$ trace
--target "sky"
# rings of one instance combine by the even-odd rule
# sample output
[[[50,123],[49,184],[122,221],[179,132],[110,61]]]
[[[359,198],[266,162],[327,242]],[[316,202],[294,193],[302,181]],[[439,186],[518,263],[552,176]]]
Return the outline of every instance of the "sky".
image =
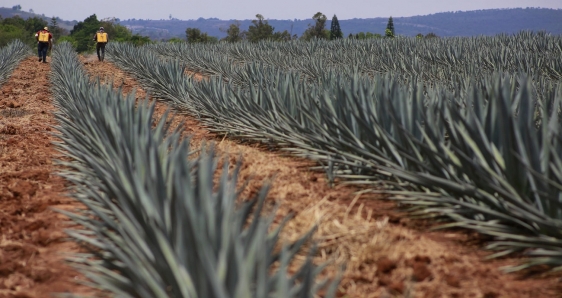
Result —
[[[440,12],[503,8],[534,7],[562,9],[562,0],[386,0],[233,0],[96,0],[92,1],[78,0],[50,0],[46,1],[30,0],[0,0],[0,7],[12,7],[16,5],[21,5],[23,11],[31,11],[50,17],[58,17],[64,20],[76,20],[80,21],[95,13],[99,19],[114,17],[122,20],[135,18],[140,19],[167,19],[171,17],[183,20],[202,18],[216,18],[224,20],[237,19],[255,19],[255,15],[259,13],[267,19],[309,19],[317,12],[322,12],[330,19],[335,14],[341,20],[357,18],[392,17],[399,17],[431,14]]]

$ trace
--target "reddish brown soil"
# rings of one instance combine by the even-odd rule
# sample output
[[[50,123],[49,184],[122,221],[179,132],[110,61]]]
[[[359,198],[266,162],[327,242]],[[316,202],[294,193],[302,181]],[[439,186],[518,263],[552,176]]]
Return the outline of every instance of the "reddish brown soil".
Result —
[[[50,208],[72,209],[78,204],[64,196],[65,181],[55,174],[58,168],[52,162],[58,153],[52,144],[55,121],[52,113],[54,109],[50,96],[48,76],[50,71],[50,64],[38,63],[34,57],[24,60],[14,72],[10,79],[0,90],[0,278],[0,297],[49,297],[52,292],[91,294],[91,290],[74,282],[80,276],[64,263],[64,258],[74,252],[78,252],[78,247],[67,239],[63,230],[68,222],[60,213],[55,212]]]
[[[219,150],[230,155],[230,161],[234,162],[240,155],[245,162],[241,173],[242,179],[253,178],[244,195],[256,193],[263,182],[275,177],[270,193],[270,201],[279,204],[278,218],[291,213],[295,215],[286,228],[283,235],[286,240],[296,239],[316,223],[319,227],[315,237],[321,251],[316,257],[317,262],[331,260],[338,264],[347,264],[340,287],[340,296],[345,297],[562,297],[560,293],[561,275],[528,272],[517,274],[503,274],[498,267],[517,264],[520,260],[516,257],[490,261],[482,259],[489,253],[481,249],[485,239],[468,231],[449,231],[427,232],[430,223],[412,220],[397,212],[394,203],[382,200],[380,196],[356,193],[357,188],[339,185],[333,188],[328,187],[323,174],[310,171],[311,162],[286,156],[263,149],[261,145],[245,145],[212,135],[193,118],[184,116],[177,116],[175,122],[185,122],[187,134],[193,134],[192,146],[198,146],[204,141],[215,141]],[[135,81],[108,62],[99,63],[92,57],[84,57],[83,61],[89,72],[109,81],[114,81],[126,92],[137,89],[137,98],[143,99],[146,95]],[[157,116],[168,108],[162,103],[157,103]],[[338,266],[328,268],[329,274],[333,274]]]

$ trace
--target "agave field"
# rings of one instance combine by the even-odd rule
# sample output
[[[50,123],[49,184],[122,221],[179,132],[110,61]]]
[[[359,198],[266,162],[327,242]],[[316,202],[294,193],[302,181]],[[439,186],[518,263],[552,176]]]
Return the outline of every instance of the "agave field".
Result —
[[[136,79],[152,97],[170,105],[176,113],[193,117],[215,135],[253,144],[263,144],[278,151],[315,162],[314,170],[323,172],[329,185],[350,185],[362,193],[383,193],[415,218],[429,219],[440,228],[463,228],[487,237],[488,258],[516,256],[519,263],[502,269],[510,273],[539,266],[552,270],[562,269],[562,137],[560,118],[562,96],[562,36],[524,32],[508,36],[434,39],[423,40],[404,38],[368,40],[199,44],[160,43],[139,47],[122,43],[109,43],[106,59]],[[325,279],[325,265],[314,261],[318,251],[313,228],[292,241],[281,240],[282,231],[291,218],[277,219],[265,204],[269,186],[265,184],[255,196],[242,197],[241,164],[224,163],[213,144],[194,149],[182,135],[182,127],[171,127],[168,115],[154,121],[155,104],[140,101],[89,75],[70,44],[62,43],[53,48],[50,78],[56,117],[61,174],[70,184],[69,193],[86,207],[78,211],[60,210],[79,226],[67,233],[84,247],[69,259],[84,275],[92,287],[117,297],[331,297],[346,294],[338,289],[340,273]],[[0,51],[0,83],[30,51],[17,41]]]
[[[562,265],[562,169],[559,114],[562,95],[562,38],[525,32],[512,36],[461,38],[426,41],[411,39],[295,43],[227,44],[212,45],[160,44],[137,48],[124,44],[113,44],[109,51],[112,61],[138,78],[150,92],[180,110],[198,117],[213,131],[233,137],[274,144],[283,150],[318,161],[331,180],[364,185],[380,191],[381,186],[397,200],[411,207],[413,214],[451,221],[442,226],[473,229],[494,238],[487,248],[497,252],[492,257],[523,251],[529,258],[520,266],[508,269],[515,270],[541,264],[557,267]],[[196,81],[183,71],[187,69],[210,76],[208,80]]]

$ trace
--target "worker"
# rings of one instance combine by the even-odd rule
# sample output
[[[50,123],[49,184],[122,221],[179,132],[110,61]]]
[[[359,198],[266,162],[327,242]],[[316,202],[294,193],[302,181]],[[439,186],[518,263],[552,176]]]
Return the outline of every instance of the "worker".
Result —
[[[39,62],[47,63],[46,58],[47,52],[51,45],[53,36],[51,36],[53,35],[49,32],[48,27],[44,27],[43,29],[38,31],[35,35],[35,37],[38,43],[38,52]]]
[[[96,50],[99,62],[104,60],[105,50],[105,45],[107,44],[108,40],[108,34],[105,32],[103,27],[100,27],[99,29],[94,36],[93,40],[97,42],[96,46]]]

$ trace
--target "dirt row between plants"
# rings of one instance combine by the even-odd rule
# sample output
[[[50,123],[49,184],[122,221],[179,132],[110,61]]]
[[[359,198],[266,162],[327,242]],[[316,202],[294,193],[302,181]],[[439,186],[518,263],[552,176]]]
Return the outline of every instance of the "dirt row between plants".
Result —
[[[243,195],[250,195],[256,192],[264,181],[275,176],[268,202],[279,204],[278,218],[291,213],[297,215],[289,223],[284,232],[285,239],[294,239],[318,223],[318,230],[314,237],[321,249],[316,261],[335,260],[335,264],[345,264],[346,268],[340,286],[341,297],[556,297],[558,293],[559,276],[540,274],[529,276],[501,273],[497,267],[516,263],[518,259],[506,259],[488,262],[482,261],[486,253],[480,249],[479,238],[465,232],[429,232],[415,227],[421,223],[407,219],[394,210],[394,205],[372,195],[357,195],[357,188],[340,186],[329,188],[323,174],[310,171],[311,162],[262,149],[260,145],[245,145],[212,135],[194,119],[179,114],[174,122],[185,122],[186,134],[192,135],[193,146],[198,146],[204,141],[215,141],[220,152],[228,153],[233,163],[240,155],[244,162],[241,177],[253,179]],[[55,123],[51,113],[53,109],[48,90],[48,65],[38,65],[33,57],[24,61],[16,70],[9,82],[0,89],[0,178],[0,226],[2,234],[0,245],[0,297],[46,297],[47,292],[74,292],[88,294],[88,289],[74,284],[73,279],[80,277],[64,264],[62,256],[78,251],[78,247],[64,237],[65,218],[47,208],[53,207],[69,209],[80,205],[64,197],[64,181],[54,174],[57,169],[51,162],[57,153],[50,143],[53,139],[48,128]],[[93,57],[83,57],[83,62],[88,72],[113,82],[125,92],[137,89],[136,98],[144,99],[146,94],[134,80],[108,62],[100,63]],[[162,115],[168,106],[158,102],[157,115]],[[330,266],[328,273],[333,274],[339,266]]]
[[[54,212],[51,208],[71,210],[79,205],[73,200],[64,196],[65,181],[56,175],[57,167],[53,163],[58,153],[52,144],[55,139],[52,128],[56,123],[52,114],[54,107],[52,103],[48,77],[50,70],[50,64],[38,63],[35,57],[30,57],[21,62],[8,81],[0,88],[0,289],[0,297],[49,297],[51,292],[65,293],[90,294],[95,293],[88,288],[75,283],[80,277],[77,273],[64,263],[64,259],[70,253],[79,251],[77,245],[68,240],[63,230],[69,226],[61,214]]]

